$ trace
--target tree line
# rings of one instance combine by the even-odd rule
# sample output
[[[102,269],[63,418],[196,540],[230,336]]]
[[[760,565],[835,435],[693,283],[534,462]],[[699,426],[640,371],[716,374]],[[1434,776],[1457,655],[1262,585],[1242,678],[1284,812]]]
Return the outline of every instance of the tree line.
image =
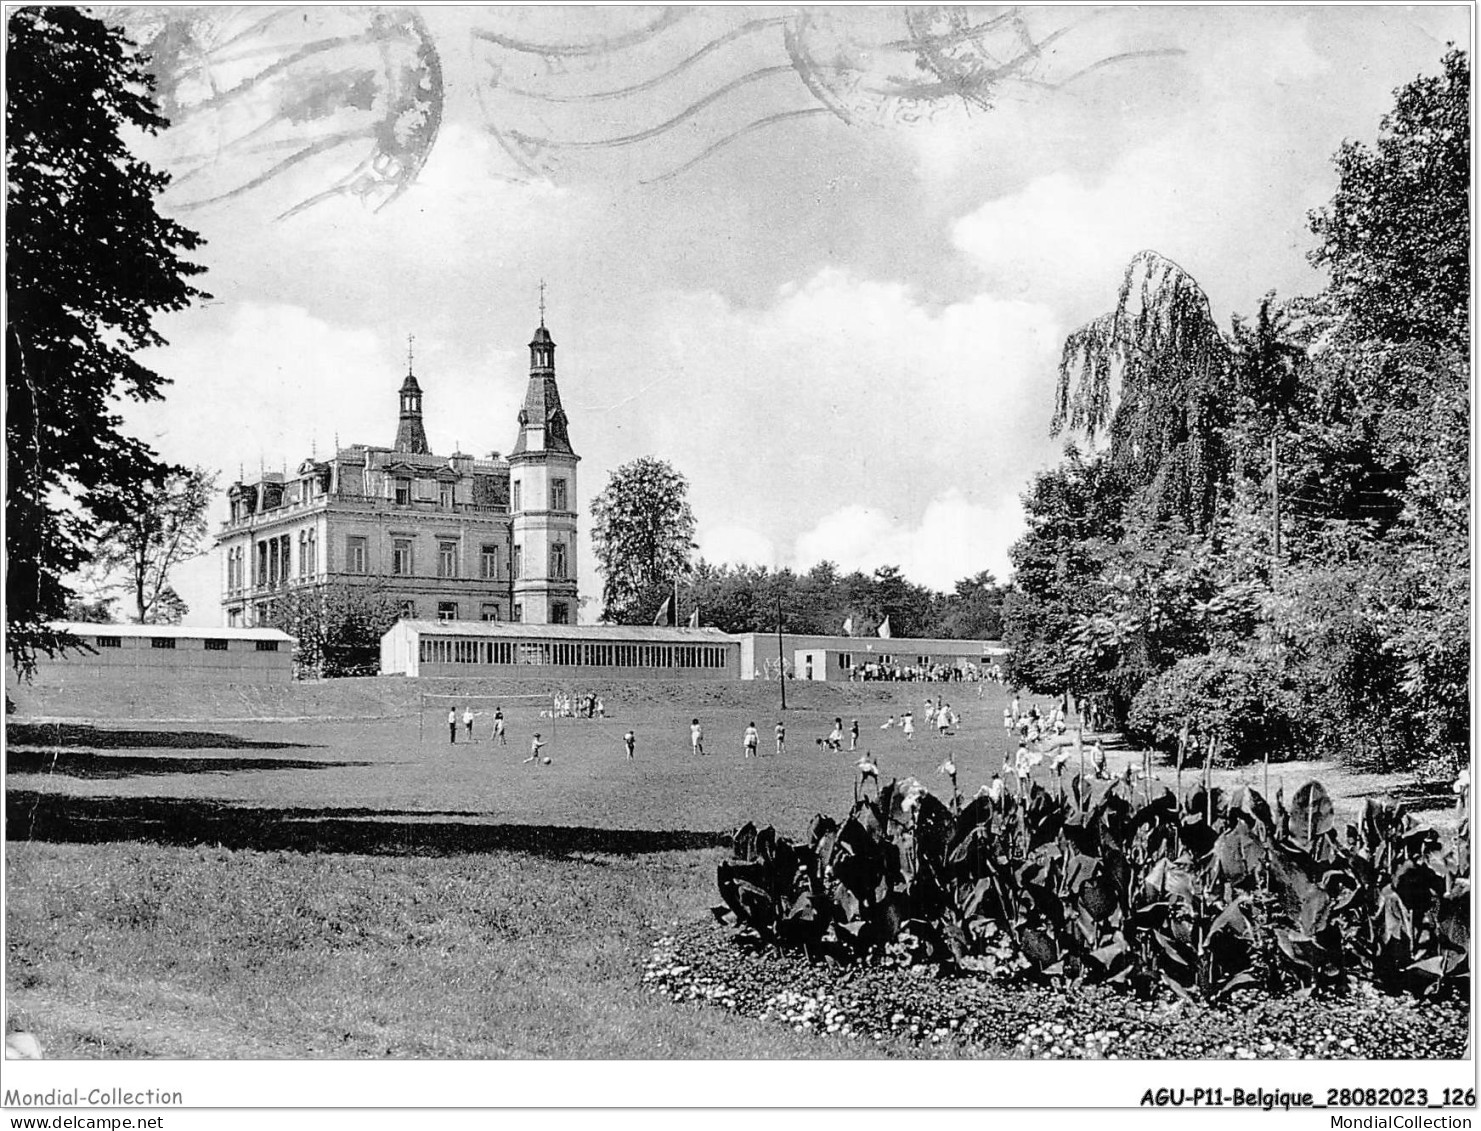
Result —
[[[1069,440],[1062,463],[1035,478],[1024,497],[1029,532],[1011,550],[1015,581],[1002,610],[1014,681],[1095,699],[1135,738],[1166,748],[1217,743],[1236,756],[1323,756],[1374,769],[1428,762],[1452,768],[1465,753],[1469,730],[1469,68],[1466,53],[1451,49],[1438,76],[1422,77],[1401,89],[1373,148],[1348,141],[1334,157],[1339,186],[1329,204],[1309,215],[1313,261],[1331,280],[1318,294],[1282,300],[1267,293],[1253,315],[1219,328],[1198,281],[1156,252],[1143,252],[1126,268],[1114,309],[1069,336],[1060,365],[1053,429]]]

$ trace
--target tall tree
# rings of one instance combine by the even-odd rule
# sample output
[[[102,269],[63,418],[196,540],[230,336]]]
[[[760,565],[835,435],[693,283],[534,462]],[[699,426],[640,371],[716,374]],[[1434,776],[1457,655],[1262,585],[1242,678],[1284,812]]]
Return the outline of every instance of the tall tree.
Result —
[[[644,456],[614,470],[606,487],[591,501],[593,550],[603,579],[603,621],[631,624],[650,619],[663,599],[663,592],[688,573],[694,542],[695,519],[687,499],[688,485],[686,478],[664,460]]]
[[[1453,49],[1444,56],[1442,75],[1419,77],[1395,93],[1395,108],[1381,119],[1376,149],[1354,141],[1345,142],[1334,159],[1341,183],[1330,204],[1310,215],[1311,230],[1321,241],[1310,259],[1331,272],[1329,296],[1340,308],[1348,337],[1399,344],[1414,341],[1465,348],[1469,336],[1470,166],[1469,137],[1470,75],[1467,53]]]
[[[128,129],[154,133],[167,123],[156,113],[142,57],[123,36],[75,7],[19,7],[8,12],[6,63],[6,228],[8,320],[6,330],[6,618],[8,647],[20,672],[33,671],[37,652],[52,654],[69,643],[46,625],[64,614],[71,594],[65,578],[89,560],[88,539],[97,522],[117,520],[116,488],[162,479],[163,469],[148,445],[122,434],[113,399],[158,400],[165,381],[133,357],[142,348],[164,344],[151,322],[156,312],[181,310],[202,294],[186,281],[205,269],[179,257],[201,244],[198,235],[158,214],[154,202],[168,178],[130,154],[121,135]]]
[[[108,489],[109,510],[122,512],[123,518],[101,523],[94,540],[93,564],[107,576],[113,589],[131,605],[134,623],[178,623],[190,609],[172,586],[171,577],[176,567],[203,554],[209,548],[208,509],[217,489],[217,473],[201,467],[171,472],[162,482],[150,481]]]
[[[1115,309],[1071,333],[1063,348],[1051,433],[1080,435],[1090,442],[1105,434],[1116,473],[1133,489],[1144,491],[1152,519],[1180,517],[1195,531],[1205,530],[1214,519],[1218,494],[1230,470],[1224,434],[1230,410],[1230,350],[1214,321],[1208,299],[1196,281],[1175,263],[1153,251],[1142,251],[1126,268]]]

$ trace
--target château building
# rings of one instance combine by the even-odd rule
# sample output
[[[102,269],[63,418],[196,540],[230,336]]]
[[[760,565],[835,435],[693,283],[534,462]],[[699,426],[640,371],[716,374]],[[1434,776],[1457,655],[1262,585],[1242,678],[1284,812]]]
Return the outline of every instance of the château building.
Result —
[[[267,625],[285,594],[306,586],[375,585],[395,596],[405,618],[431,620],[513,621],[529,624],[574,624],[577,599],[577,464],[556,382],[554,343],[542,319],[530,345],[530,373],[514,446],[507,457],[433,454],[423,424],[423,394],[410,362],[399,390],[399,422],[392,447],[352,444],[326,460],[306,459],[293,475],[266,472],[256,483],[235,482],[228,490],[230,515],[215,538],[221,554],[225,624],[239,627]]]

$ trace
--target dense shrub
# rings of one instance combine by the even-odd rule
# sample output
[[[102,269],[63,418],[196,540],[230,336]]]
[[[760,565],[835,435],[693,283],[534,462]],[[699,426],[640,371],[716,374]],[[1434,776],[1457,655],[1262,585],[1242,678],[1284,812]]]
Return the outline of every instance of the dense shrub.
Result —
[[[804,845],[748,823],[735,833],[733,858],[718,865],[719,917],[768,942],[845,962],[887,951],[918,963],[977,970],[1016,980],[1110,983],[1149,998],[1163,989],[1212,1002],[1246,986],[1273,994],[1309,988],[1348,990],[1356,983],[1438,997],[1468,992],[1469,856],[1443,850],[1437,834],[1391,803],[1369,800],[1359,824],[1338,831],[1328,793],[1315,781],[1297,790],[1288,809],[1279,794],[1273,809],[1256,790],[1195,790],[1183,799],[1120,780],[1101,790],[1076,778],[1062,797],[1033,784],[1024,795],[981,796],[949,808],[913,780],[889,783],[874,800],[860,799],[842,825],[819,815]]]
[[[1219,652],[1185,658],[1143,684],[1132,702],[1127,725],[1128,735],[1137,742],[1168,752],[1175,751],[1185,726],[1198,738],[1218,735],[1221,754],[1237,761],[1256,761],[1268,755],[1274,759],[1293,756],[1303,749],[1291,708],[1291,698],[1268,665],[1248,657]]]

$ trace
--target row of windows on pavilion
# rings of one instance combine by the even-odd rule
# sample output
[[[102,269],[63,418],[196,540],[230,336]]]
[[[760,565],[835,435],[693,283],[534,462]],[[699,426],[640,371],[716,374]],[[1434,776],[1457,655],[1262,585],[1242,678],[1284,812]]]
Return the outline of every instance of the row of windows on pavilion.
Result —
[[[246,568],[247,546],[230,547],[227,554],[227,584],[230,591],[245,589],[248,576],[254,576],[257,588],[275,588],[285,584],[293,575],[292,533],[259,541],[251,545],[253,560],[250,575]],[[350,535],[345,538],[344,572],[366,575],[373,571],[368,536]],[[305,579],[318,575],[317,531],[309,529],[298,533],[298,578]],[[393,538],[390,574],[400,576],[416,576],[414,538]],[[437,543],[436,576],[440,578],[460,577],[460,542],[441,538]],[[556,580],[569,579],[570,553],[566,543],[554,540],[549,547],[548,578]],[[483,580],[499,580],[499,545],[485,542],[480,547],[478,577]],[[512,548],[512,577],[517,580],[523,576],[523,547],[516,543]]]
[[[419,639],[419,662],[431,664],[532,664],[567,666],[655,668],[726,668],[728,651],[724,646],[623,644],[553,641],[510,641],[434,637]]]

